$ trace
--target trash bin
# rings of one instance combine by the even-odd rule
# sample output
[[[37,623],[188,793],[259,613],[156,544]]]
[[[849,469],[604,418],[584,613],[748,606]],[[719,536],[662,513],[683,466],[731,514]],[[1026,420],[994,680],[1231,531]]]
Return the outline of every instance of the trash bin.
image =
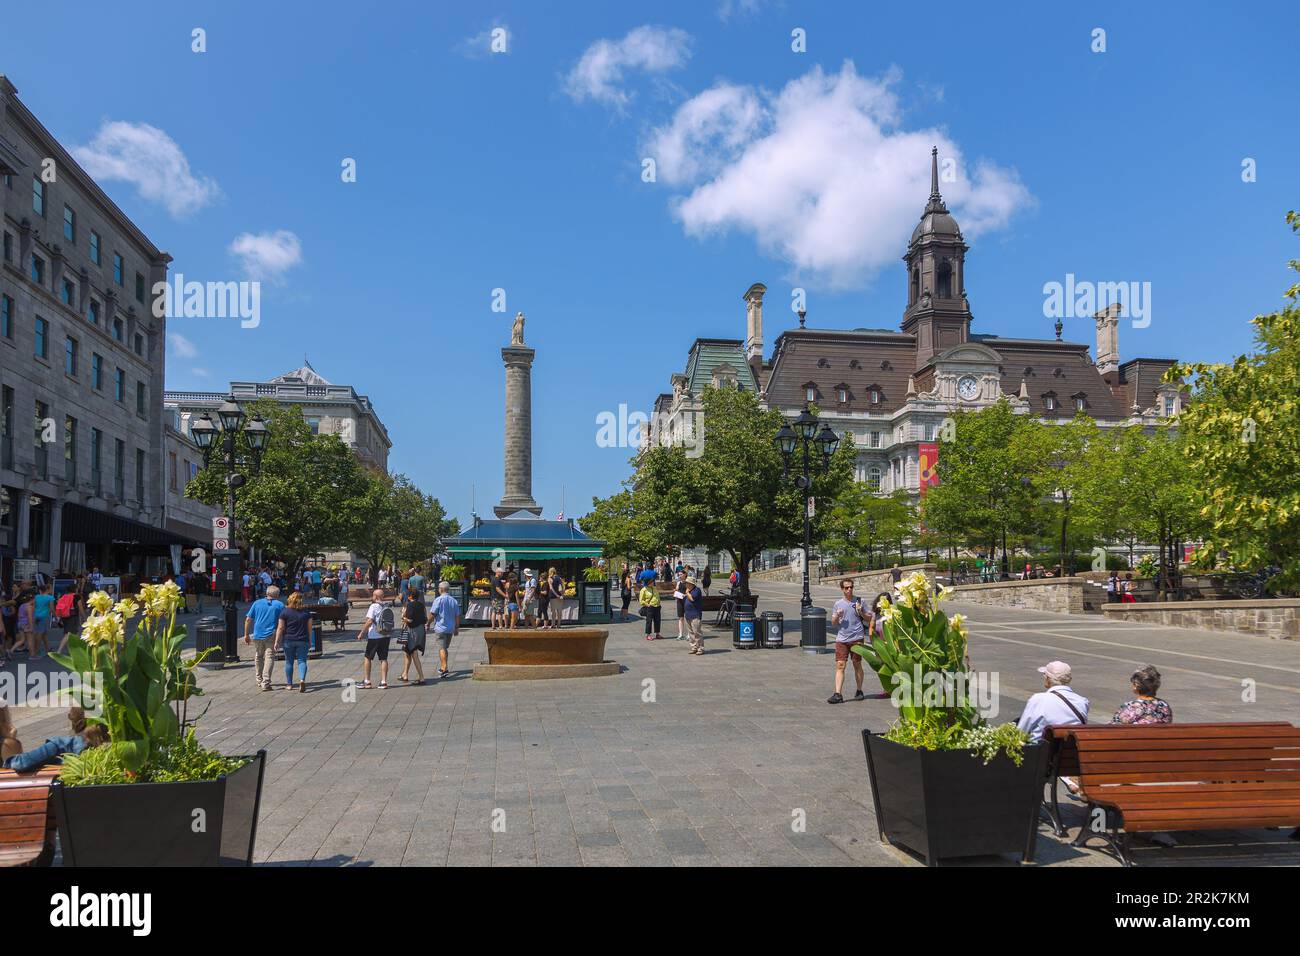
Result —
[[[801,610],[801,638],[800,645],[805,653],[821,654],[827,652],[826,639],[826,609],[817,607],[808,607]]]
[[[199,619],[194,626],[196,654],[201,654],[209,648],[214,647],[218,649],[208,656],[199,666],[210,669],[221,669],[225,663],[225,637],[226,625],[222,619],[214,616],[206,616]]]
[[[738,649],[745,649],[758,647],[758,623],[751,608],[742,606],[736,610],[733,620],[733,646]]]
[[[783,638],[784,628],[782,612],[764,611],[761,616],[760,647],[775,648],[783,647],[784,642]]]
[[[227,602],[224,609],[225,619],[225,657],[226,663],[239,663],[239,642],[240,636],[237,608],[232,599]]]

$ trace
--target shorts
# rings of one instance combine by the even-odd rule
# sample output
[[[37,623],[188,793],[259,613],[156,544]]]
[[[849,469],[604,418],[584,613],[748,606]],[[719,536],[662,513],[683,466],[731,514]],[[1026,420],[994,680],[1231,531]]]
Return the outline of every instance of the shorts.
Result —
[[[451,632],[438,632],[434,632],[435,641],[440,649],[444,651],[449,650],[449,646],[453,636]]]
[[[491,607],[492,613],[497,614],[504,614],[506,609],[505,599],[493,597]]]
[[[523,605],[523,612],[525,616],[534,617],[537,613],[537,603],[534,599],[533,601],[526,601]]]
[[[377,638],[371,638],[367,639],[365,651],[365,656],[367,660],[372,660],[376,657],[382,661],[387,661],[389,648],[391,639],[391,634]]]
[[[848,642],[835,641],[835,658],[837,662],[844,662],[849,660],[852,652],[850,648],[855,645],[862,644],[863,640],[856,640]]]
[[[507,610],[511,613],[517,613],[519,610],[519,605],[513,602],[507,605]]]

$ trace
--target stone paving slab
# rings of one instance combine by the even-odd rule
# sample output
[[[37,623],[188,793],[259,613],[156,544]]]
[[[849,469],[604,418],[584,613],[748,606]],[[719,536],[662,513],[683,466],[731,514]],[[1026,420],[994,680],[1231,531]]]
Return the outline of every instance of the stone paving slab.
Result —
[[[361,645],[351,632],[325,633],[326,656],[310,663],[308,694],[255,690],[251,661],[200,676],[210,708],[200,727],[204,743],[234,754],[267,748],[269,757],[255,859],[274,865],[647,865],[920,865],[919,856],[878,842],[860,735],[863,726],[882,731],[894,718],[887,699],[828,706],[834,658],[798,650],[798,588],[765,581],[765,605],[786,613],[787,648],[735,651],[727,634],[706,627],[706,655],[690,657],[685,641],[644,642],[639,619],[612,626],[606,655],[623,665],[617,677],[484,684],[470,679],[471,667],[486,656],[480,632],[467,629],[452,643],[452,678],[416,687],[396,683],[388,690],[351,691],[342,682],[360,677]],[[1127,696],[1128,676],[1137,665],[1155,663],[1165,677],[1163,692],[1180,720],[1295,719],[1300,712],[1300,647],[1292,642],[1141,625],[1117,626],[1093,617],[953,604],[970,617],[974,666],[999,674],[1003,719],[1013,719],[1040,682],[1034,668],[1057,657],[1074,665],[1076,689],[1092,699],[1097,719],[1105,719]],[[1179,836],[1176,848],[1135,843],[1135,856],[1145,865],[1300,865],[1300,843],[1272,830]],[[1072,847],[1042,828],[1036,865],[1118,865],[1100,849]],[[24,741],[64,732],[62,711],[22,708],[16,716]],[[963,861],[974,865],[1018,865],[1013,857]],[[1066,823],[1081,823],[1083,810],[1066,801]],[[819,586],[815,599],[827,606],[835,590]],[[1243,701],[1243,681],[1252,682],[1255,701]],[[791,829],[796,815],[807,821],[803,833]]]

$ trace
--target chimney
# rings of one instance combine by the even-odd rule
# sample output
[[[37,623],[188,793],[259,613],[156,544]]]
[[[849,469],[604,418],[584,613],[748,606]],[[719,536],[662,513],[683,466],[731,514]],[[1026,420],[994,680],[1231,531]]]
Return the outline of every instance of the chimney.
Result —
[[[762,283],[754,283],[743,296],[746,303],[747,326],[745,344],[745,356],[752,368],[756,363],[761,367],[763,348],[762,315],[763,298],[767,289]]]
[[[1113,303],[1095,314],[1096,328],[1096,366],[1103,376],[1117,371],[1119,364],[1118,333],[1118,323],[1122,307],[1119,303]]]

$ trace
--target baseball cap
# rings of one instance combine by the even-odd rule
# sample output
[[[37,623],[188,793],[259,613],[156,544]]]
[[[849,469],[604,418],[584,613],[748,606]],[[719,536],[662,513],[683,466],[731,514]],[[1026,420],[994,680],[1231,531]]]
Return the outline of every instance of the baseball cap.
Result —
[[[1039,673],[1045,674],[1053,679],[1056,683],[1067,683],[1071,680],[1072,674],[1070,665],[1061,661],[1053,661],[1037,669]]]

